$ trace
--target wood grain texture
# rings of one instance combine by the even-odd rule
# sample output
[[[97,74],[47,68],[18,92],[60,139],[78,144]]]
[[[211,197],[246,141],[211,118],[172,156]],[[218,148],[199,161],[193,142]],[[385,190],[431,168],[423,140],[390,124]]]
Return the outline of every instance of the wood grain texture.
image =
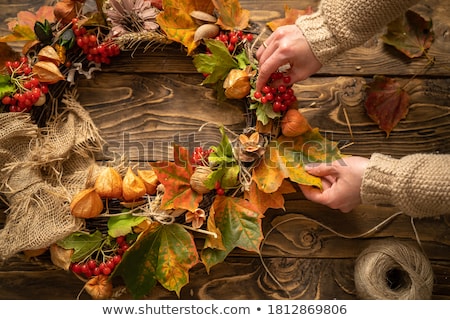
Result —
[[[285,210],[269,210],[263,220],[262,228],[266,236],[261,251],[261,256],[237,249],[222,263],[212,268],[209,275],[200,263],[191,270],[189,283],[181,290],[180,299],[356,299],[353,278],[354,261],[364,248],[381,240],[394,238],[410,243],[420,242],[431,262],[435,278],[433,299],[450,299],[450,220],[449,216],[414,220],[404,214],[396,215],[397,208],[370,206],[362,206],[347,214],[310,202],[299,192],[286,195]],[[328,139],[338,142],[344,153],[365,156],[379,151],[397,157],[417,152],[450,153],[450,57],[450,2],[441,0],[424,0],[413,9],[432,19],[436,38],[429,53],[437,60],[428,69],[426,59],[409,60],[381,42],[378,35],[360,47],[353,49],[338,57],[314,76],[294,86],[300,109],[314,126]],[[243,101],[217,101],[212,89],[201,86],[202,76],[196,72],[191,59],[179,45],[174,44],[149,50],[124,53],[91,79],[79,78],[78,87],[79,101],[88,111],[107,143],[102,161],[116,154],[124,155],[131,161],[140,163],[171,158],[173,142],[179,142],[189,147],[214,145],[221,139],[217,127],[223,125],[238,134],[248,124]],[[0,299],[75,299],[83,283],[73,275],[52,266],[47,255],[29,260],[20,254],[0,265]],[[365,86],[372,81],[374,75],[390,75],[404,85],[412,100],[408,114],[388,136],[367,116],[364,108]],[[251,10],[252,30],[256,33],[264,32],[263,38],[270,33],[264,27],[266,22],[283,16],[284,4],[294,8],[317,7],[318,0],[277,0],[273,1],[241,0],[242,6]],[[0,0],[0,20],[15,16],[17,11],[39,6],[52,1],[10,1]],[[177,295],[158,286],[145,298],[150,299],[178,299]],[[5,223],[4,208],[0,208],[0,226]],[[117,298],[130,299],[129,294],[118,294]],[[0,34],[6,34],[5,25],[0,25]],[[84,292],[79,298],[90,299]]]

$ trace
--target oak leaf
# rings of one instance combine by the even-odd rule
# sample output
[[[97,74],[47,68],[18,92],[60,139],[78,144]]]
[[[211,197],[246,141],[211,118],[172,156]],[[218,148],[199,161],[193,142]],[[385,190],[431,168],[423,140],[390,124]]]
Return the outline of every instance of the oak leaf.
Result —
[[[386,44],[393,46],[398,50],[410,58],[414,58],[422,56],[431,46],[434,40],[434,33],[432,30],[432,20],[426,20],[420,15],[414,11],[408,10],[405,15],[395,20],[388,25],[387,33],[381,37]]]
[[[189,281],[189,270],[198,263],[198,254],[194,240],[191,234],[182,226],[176,223],[164,225],[157,223],[153,223],[143,232],[139,236],[136,241],[124,254],[121,262],[114,271],[113,276],[118,275],[122,277],[127,287],[134,298],[141,298],[151,290],[158,282],[165,288],[170,291],[175,291],[179,297],[180,291]]]
[[[250,11],[241,7],[239,0],[212,0],[213,3],[219,15],[217,22],[220,27],[225,30],[242,30],[248,27],[250,18]]]
[[[299,16],[311,14],[313,11],[311,6],[309,6],[305,9],[296,9],[292,8],[285,4],[284,9],[285,16],[286,17],[273,20],[267,23],[267,26],[273,31],[274,31],[279,27],[281,26],[294,24]]]
[[[184,209],[190,211],[197,209],[200,202],[203,198],[203,196],[191,188],[190,180],[194,170],[189,161],[189,154],[186,148],[177,145],[174,148],[174,161],[161,161],[152,164],[152,167],[158,177],[158,179],[164,186],[164,194],[161,203],[161,208],[165,210],[174,209]]]
[[[217,243],[212,242],[211,236],[208,236],[205,242],[205,247],[202,251],[201,255],[201,259],[205,266],[208,272],[212,266],[222,262],[233,249],[237,248],[258,253],[261,242],[263,238],[261,223],[262,216],[256,207],[247,200],[235,197],[217,196],[213,202],[215,226],[220,230],[222,238],[222,243],[225,250],[217,249]]]
[[[389,136],[391,131],[393,130],[401,119],[405,118],[408,112],[409,106],[409,95],[400,85],[395,79],[382,76],[375,76],[373,82],[367,87],[367,94],[365,102],[365,106],[367,113],[372,120],[379,125],[379,128],[383,130]]]

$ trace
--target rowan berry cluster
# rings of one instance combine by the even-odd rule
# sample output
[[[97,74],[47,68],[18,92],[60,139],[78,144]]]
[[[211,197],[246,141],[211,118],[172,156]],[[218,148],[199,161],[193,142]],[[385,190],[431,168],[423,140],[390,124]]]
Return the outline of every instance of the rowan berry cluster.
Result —
[[[75,35],[76,43],[82,50],[85,55],[88,61],[92,61],[96,63],[111,64],[111,58],[120,54],[120,49],[118,45],[111,41],[102,42],[93,31],[88,31],[85,27],[78,24],[78,19],[74,18],[72,21],[72,29]]]
[[[103,275],[107,276],[111,274],[117,265],[121,262],[123,254],[129,248],[129,244],[126,240],[125,236],[120,236],[115,239],[116,247],[113,249],[114,253],[108,256],[104,254],[102,259],[100,261],[92,256],[88,259],[81,262],[71,263],[70,270],[76,274],[89,278],[93,276]]]
[[[271,75],[269,82],[263,87],[261,91],[255,91],[253,95],[254,99],[264,104],[268,103],[272,104],[273,111],[278,113],[279,112],[285,112],[291,105],[295,103],[296,97],[292,88],[292,85],[287,85],[291,82],[291,78],[287,76],[280,72],[276,72]],[[276,80],[282,80],[283,84],[277,86],[273,86],[273,82]]]
[[[222,41],[228,49],[231,54],[236,48],[239,44],[245,40],[249,42],[253,41],[253,34],[249,33],[245,33],[241,30],[235,31],[226,31],[222,30],[216,37],[215,39],[218,40]]]
[[[34,105],[39,106],[45,103],[45,96],[48,92],[48,88],[46,84],[40,83],[39,79],[33,76],[32,69],[26,56],[22,56],[19,60],[13,61],[5,61],[5,67],[10,77],[10,82],[15,88],[14,92],[8,95],[3,96],[1,100],[2,104],[8,107],[10,112],[30,112]]]

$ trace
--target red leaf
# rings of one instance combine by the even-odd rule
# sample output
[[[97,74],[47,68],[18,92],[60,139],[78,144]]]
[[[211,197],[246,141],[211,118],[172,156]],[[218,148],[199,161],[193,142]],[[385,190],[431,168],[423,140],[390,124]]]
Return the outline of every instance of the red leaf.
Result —
[[[422,56],[430,47],[434,39],[434,34],[432,30],[432,20],[427,21],[421,16],[413,11],[408,10],[405,15],[395,20],[389,24],[387,32],[382,38],[385,43],[393,46],[410,58],[414,58]]]
[[[185,148],[178,146],[174,146],[174,162],[165,161],[154,163],[153,162],[152,167],[159,180],[164,186],[164,194],[161,203],[161,208],[166,210],[179,208],[193,212],[197,208],[203,197],[192,189],[190,183],[190,178],[193,172],[192,166],[189,162],[189,153]]]
[[[400,85],[395,79],[389,78],[382,76],[375,76],[373,83],[369,85],[367,92],[367,97],[365,103],[367,113],[372,120],[379,125],[380,129],[386,132],[388,137],[390,133],[400,120],[404,118],[408,112],[409,102],[409,95]]]

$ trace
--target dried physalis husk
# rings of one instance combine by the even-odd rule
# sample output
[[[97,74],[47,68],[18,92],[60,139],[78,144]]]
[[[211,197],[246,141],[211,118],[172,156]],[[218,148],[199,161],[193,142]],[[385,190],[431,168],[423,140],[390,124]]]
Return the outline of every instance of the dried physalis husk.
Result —
[[[50,249],[51,260],[54,265],[63,269],[67,271],[70,267],[71,263],[71,258],[75,250],[71,249],[67,249],[63,248],[56,244],[51,244]]]
[[[209,192],[212,190],[207,187],[205,183],[212,172],[211,168],[210,168],[206,166],[197,166],[193,174],[191,175],[190,182],[191,188],[195,191],[200,194],[204,194]]]
[[[36,75],[40,82],[44,83],[53,84],[65,79],[65,78],[59,69],[53,62],[47,61],[38,61],[38,62],[34,64],[32,69],[32,73]]]
[[[97,275],[88,280],[84,286],[84,288],[89,295],[95,300],[100,300],[111,299],[113,292],[113,287],[111,282],[108,276],[104,275]]]
[[[26,258],[31,258],[39,256],[46,252],[49,249],[47,248],[38,248],[40,249],[36,249],[24,250],[23,252]]]
[[[140,177],[136,175],[129,166],[128,169],[123,179],[122,194],[124,201],[134,201],[139,198],[146,194],[146,188],[144,182]]]
[[[81,7],[82,3],[77,1],[67,0],[60,0],[55,4],[54,9],[54,13],[56,20],[60,21],[64,24],[70,23],[72,19],[76,17]]]
[[[104,207],[103,202],[99,195],[95,190],[95,188],[88,188],[81,191],[74,196],[70,204],[70,209],[73,216],[80,218],[85,218],[83,219],[92,218],[98,216],[102,212]]]
[[[137,170],[138,175],[143,181],[145,185],[146,189],[146,193],[149,195],[155,195],[157,191],[157,187],[159,183],[158,177],[154,171],[155,170],[148,169],[150,170]]]
[[[38,52],[38,57],[39,61],[48,61],[53,63],[57,66],[58,66],[62,63],[61,59],[56,50],[52,46],[48,45],[44,47]]]
[[[244,70],[240,69],[231,69],[224,81],[223,86],[225,90],[225,96],[230,99],[240,99],[246,97],[250,93],[251,87],[250,83],[250,79],[255,73],[251,71],[251,67]]]
[[[105,167],[99,174],[96,179],[94,184],[94,188],[101,198],[109,198],[107,199],[116,198],[122,198],[122,178],[119,172],[115,169],[111,167]]]

